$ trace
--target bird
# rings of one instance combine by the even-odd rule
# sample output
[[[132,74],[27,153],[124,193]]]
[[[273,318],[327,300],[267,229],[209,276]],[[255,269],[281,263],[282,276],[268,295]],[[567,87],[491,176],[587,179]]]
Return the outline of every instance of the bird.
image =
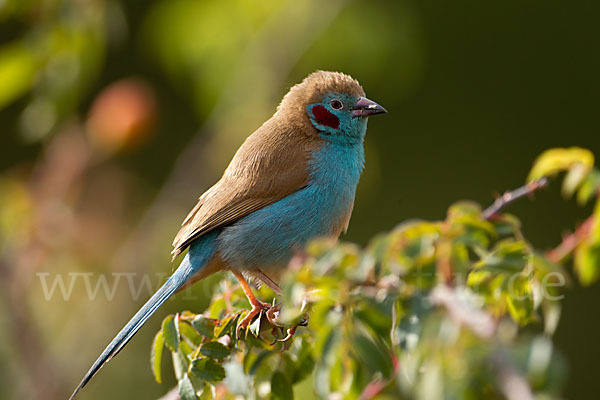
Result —
[[[359,82],[345,73],[319,70],[308,75],[302,82],[291,87],[280,103],[272,117],[249,136],[235,154],[220,180],[203,194],[184,220],[173,242],[173,259],[188,250],[177,269],[121,330],[92,365],[71,396],[72,400],[97,372],[126,345],[154,312],[175,293],[218,271],[230,271],[238,280],[252,308],[237,327],[246,328],[257,315],[270,306],[257,300],[247,279],[260,281],[281,295],[281,290],[273,278],[286,267],[292,257],[312,239],[319,237],[337,237],[347,229],[354,204],[356,189],[365,164],[364,144],[368,117],[387,112],[383,107],[368,98]]]

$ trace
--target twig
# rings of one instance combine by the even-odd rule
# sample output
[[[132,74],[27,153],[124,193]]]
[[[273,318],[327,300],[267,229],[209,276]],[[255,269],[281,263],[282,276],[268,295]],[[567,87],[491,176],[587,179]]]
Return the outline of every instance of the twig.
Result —
[[[559,263],[571,254],[589,235],[592,229],[594,219],[594,215],[591,215],[571,234],[564,237],[561,243],[553,249],[547,252],[546,257],[547,255],[548,260],[554,263]]]
[[[511,203],[525,196],[527,196],[542,188],[547,186],[549,182],[548,178],[543,177],[539,179],[528,183],[514,190],[506,192],[495,200],[493,204],[486,208],[482,213],[483,218],[487,220],[494,216],[502,209]]]

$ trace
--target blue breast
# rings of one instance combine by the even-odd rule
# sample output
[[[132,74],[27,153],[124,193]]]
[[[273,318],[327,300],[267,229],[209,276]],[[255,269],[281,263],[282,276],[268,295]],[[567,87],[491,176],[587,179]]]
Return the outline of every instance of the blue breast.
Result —
[[[313,157],[309,164],[310,184],[294,193],[268,206],[254,212],[222,230],[218,239],[220,254],[231,267],[240,269],[277,267],[286,265],[296,249],[303,247],[310,239],[339,233],[339,227],[350,211],[354,200],[356,188],[364,165],[364,153],[362,141],[353,145],[343,144],[326,141],[322,147],[313,153]]]

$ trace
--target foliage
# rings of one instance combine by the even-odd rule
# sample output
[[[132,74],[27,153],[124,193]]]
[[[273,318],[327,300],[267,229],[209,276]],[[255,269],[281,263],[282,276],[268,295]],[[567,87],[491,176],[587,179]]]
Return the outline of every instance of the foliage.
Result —
[[[317,398],[405,398],[426,399],[459,398],[463,399],[496,398],[522,399],[559,398],[565,370],[564,360],[554,349],[551,338],[559,320],[561,292],[566,276],[559,262],[574,253],[576,270],[582,283],[589,284],[598,278],[600,234],[597,204],[589,232],[557,259],[556,252],[544,253],[526,240],[516,216],[498,212],[485,220],[480,206],[471,202],[460,202],[449,207],[445,220],[432,222],[415,220],[402,223],[389,233],[377,236],[364,251],[353,244],[317,241],[308,246],[304,254],[293,259],[282,281],[281,309],[276,323],[294,327],[308,314],[308,327],[299,327],[292,339],[281,343],[285,329],[271,325],[266,318],[258,318],[240,338],[236,338],[236,326],[248,306],[242,291],[226,279],[222,281],[205,313],[194,314],[187,311],[166,318],[153,346],[153,372],[160,383],[162,343],[171,351],[181,399],[232,398],[237,395],[252,398],[290,399],[294,397],[293,387],[301,387],[305,399],[309,377]],[[537,159],[529,180],[564,172],[563,193],[568,196],[575,194],[582,204],[598,197],[600,179],[590,151],[574,148],[548,150]],[[262,287],[260,297],[273,297],[273,293]]]
[[[0,398],[64,400],[112,335],[160,285],[169,268],[171,238],[197,195],[213,184],[243,139],[271,114],[287,88],[316,69],[342,70],[359,79],[369,96],[389,109],[389,116],[371,121],[366,145],[367,167],[358,189],[356,206],[348,238],[362,244],[374,233],[412,216],[436,215],[461,194],[485,204],[489,192],[521,175],[532,153],[549,144],[580,143],[598,149],[596,99],[598,2],[587,2],[585,6],[557,7],[551,2],[537,2],[534,13],[521,2],[465,2],[456,7],[415,1],[291,0],[244,1],[236,0],[169,0],[131,1],[5,0],[0,3],[0,122],[3,128],[0,175],[0,299]],[[591,317],[590,297],[597,296],[596,286],[571,296],[568,322],[554,341],[569,357],[571,374],[565,392],[572,398],[594,398],[596,385],[588,366],[595,362],[595,340],[579,340],[582,331],[591,339],[599,334],[600,320]],[[149,371],[137,366],[147,358],[147,345],[161,322],[153,318],[111,367],[103,370],[99,383],[82,395],[91,399],[157,398],[165,387],[145,384]],[[584,212],[547,197],[536,203],[536,216],[522,214],[523,220],[545,218],[543,223],[526,224],[527,239],[535,238],[537,248],[550,246],[564,227]],[[555,261],[570,261],[575,247],[578,276],[594,281],[593,238],[587,246],[572,246],[589,236],[592,224],[587,221],[548,257]],[[186,309],[203,310],[212,292],[213,278],[174,298],[162,313]],[[593,192],[593,178],[577,194],[577,199]],[[105,327],[82,334],[82,328],[100,323]],[[165,385],[173,385],[172,374],[162,371]],[[310,388],[311,380],[306,378],[299,387]]]
[[[20,115],[20,127],[24,137],[30,141],[37,141],[49,134],[61,121],[72,115],[87,94],[97,77],[105,56],[104,28],[106,12],[101,4],[90,2],[79,3],[60,0],[42,3],[34,1],[21,2],[8,0],[0,8],[0,22],[11,20],[14,31],[20,33],[16,39],[12,34],[0,44],[0,110],[30,93]]]

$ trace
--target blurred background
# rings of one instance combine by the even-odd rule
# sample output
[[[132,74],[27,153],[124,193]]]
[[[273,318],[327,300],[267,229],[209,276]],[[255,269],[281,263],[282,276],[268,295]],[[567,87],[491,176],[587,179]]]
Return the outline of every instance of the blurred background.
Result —
[[[502,2],[410,0],[387,1],[185,0],[0,0],[0,399],[65,399],[103,348],[171,270],[169,243],[197,197],[217,180],[241,141],[269,117],[288,88],[318,68],[349,73],[361,82],[369,97],[386,107],[390,114],[370,120],[366,145],[367,167],[360,184],[350,228],[344,239],[366,244],[371,236],[409,218],[441,219],[452,202],[465,198],[488,205],[497,193],[522,185],[536,155],[550,147],[579,145],[600,154],[600,25],[599,1],[507,0]],[[168,302],[118,357],[81,393],[80,399],[157,399],[174,385],[170,376],[162,386],[153,382],[149,362],[150,344],[164,314],[187,309],[199,312],[205,308],[213,279]],[[600,354],[600,285],[584,288],[573,285],[565,293],[563,315],[554,341],[571,365],[565,396],[574,399],[594,398]],[[590,211],[562,199],[556,184],[529,201],[524,199],[510,209],[522,219],[526,236],[543,248],[551,248]]]

